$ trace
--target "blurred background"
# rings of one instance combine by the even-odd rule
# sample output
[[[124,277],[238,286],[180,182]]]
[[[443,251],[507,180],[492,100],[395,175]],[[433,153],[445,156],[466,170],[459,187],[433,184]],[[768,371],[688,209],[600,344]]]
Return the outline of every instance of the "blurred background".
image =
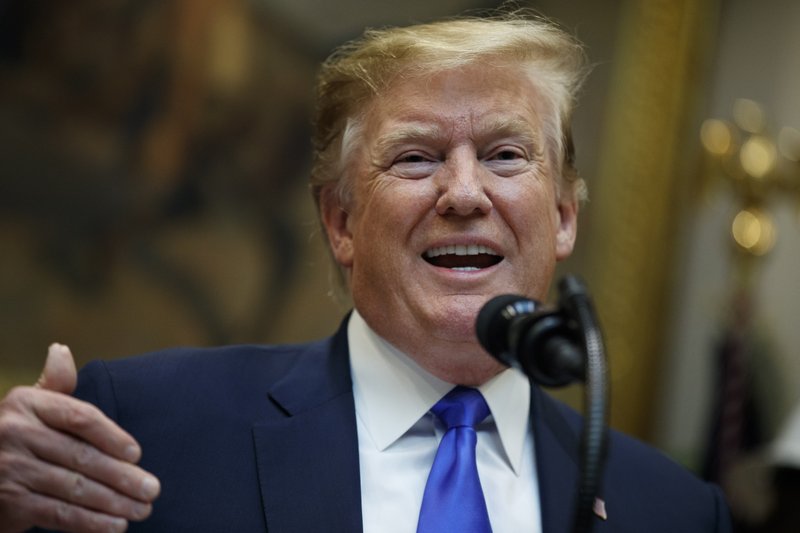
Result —
[[[333,276],[307,189],[311,90],[317,65],[338,45],[371,27],[419,22],[497,6],[498,2],[471,0],[324,0],[0,0],[0,391],[36,380],[49,342],[69,343],[80,364],[94,358],[114,358],[168,346],[303,341],[332,333],[349,305],[332,295]],[[776,532],[787,519],[783,502],[796,489],[800,447],[800,358],[795,356],[800,337],[800,3],[793,0],[619,0],[518,2],[558,21],[585,42],[594,70],[585,88],[574,126],[580,170],[589,183],[590,200],[581,215],[578,248],[560,271],[578,273],[588,281],[605,330],[612,372],[612,425],[648,441],[699,474],[724,484],[741,524]],[[580,389],[555,392],[579,408]]]

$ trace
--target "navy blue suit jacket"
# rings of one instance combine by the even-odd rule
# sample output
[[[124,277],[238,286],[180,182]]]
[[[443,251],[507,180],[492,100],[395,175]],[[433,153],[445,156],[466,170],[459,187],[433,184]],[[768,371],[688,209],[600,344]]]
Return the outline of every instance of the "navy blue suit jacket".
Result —
[[[81,371],[76,395],[97,405],[138,440],[143,449],[142,467],[159,477],[163,490],[148,521],[131,524],[130,532],[269,532],[273,533],[360,532],[362,526],[358,446],[346,332],[343,326],[333,338],[313,343],[288,346],[244,346],[208,349],[175,349],[119,361],[90,363]],[[610,533],[664,533],[725,532],[730,530],[727,508],[718,489],[700,481],[656,451],[613,431],[602,493],[609,520],[597,520],[594,531]],[[577,456],[581,423],[579,415],[534,387],[531,402],[544,533],[570,532],[578,471]]]

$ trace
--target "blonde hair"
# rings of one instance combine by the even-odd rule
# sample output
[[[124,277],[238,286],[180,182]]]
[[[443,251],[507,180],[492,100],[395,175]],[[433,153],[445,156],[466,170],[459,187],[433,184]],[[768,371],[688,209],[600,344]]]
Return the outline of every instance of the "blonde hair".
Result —
[[[577,199],[585,197],[585,187],[575,168],[570,122],[578,91],[587,72],[585,55],[581,44],[554,24],[526,11],[517,11],[484,18],[461,18],[413,26],[366,31],[363,36],[340,47],[323,64],[317,80],[315,117],[312,138],[314,156],[310,181],[313,196],[318,207],[322,190],[333,184],[343,206],[350,201],[352,182],[345,171],[348,155],[360,140],[361,115],[370,102],[400,76],[419,76],[484,62],[518,64],[534,83],[545,101],[544,137],[559,180],[559,191],[568,185]]]

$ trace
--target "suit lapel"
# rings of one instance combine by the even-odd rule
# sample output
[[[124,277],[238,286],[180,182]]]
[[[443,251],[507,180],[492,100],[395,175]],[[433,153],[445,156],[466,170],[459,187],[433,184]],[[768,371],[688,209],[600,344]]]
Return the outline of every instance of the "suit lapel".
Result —
[[[537,386],[533,386],[531,397],[531,414],[534,431],[537,470],[540,496],[543,533],[568,533],[572,527],[577,490],[579,437],[559,412],[557,404]]]
[[[296,364],[269,392],[270,399],[285,413],[287,417],[255,424],[253,430],[258,473],[265,516],[268,531],[293,532],[320,531],[337,531],[358,532],[362,531],[360,480],[356,420],[349,366],[346,330],[344,324],[329,343],[298,354]]]
[[[567,533],[572,531],[578,490],[581,419],[573,412],[547,395],[537,386],[532,386],[531,412],[536,448],[537,469],[540,495],[543,533]],[[592,533],[621,530],[611,519],[607,521],[597,517],[593,524]]]
[[[357,431],[350,373],[345,321],[329,344],[319,345],[297,355],[297,361],[286,375],[269,392],[270,399],[285,413],[286,417],[254,424],[253,431],[256,457],[263,506],[268,531],[293,532],[320,531],[342,531],[358,533],[362,531],[360,480]],[[568,533],[572,528],[578,480],[579,427],[569,424],[560,406],[537,386],[532,386],[531,415],[534,432],[543,533]],[[593,531],[604,531],[608,523],[598,520]]]

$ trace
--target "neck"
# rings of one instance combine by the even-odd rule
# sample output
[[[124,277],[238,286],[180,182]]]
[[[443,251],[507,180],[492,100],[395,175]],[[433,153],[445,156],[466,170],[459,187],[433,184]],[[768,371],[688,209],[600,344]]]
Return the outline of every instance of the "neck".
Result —
[[[385,321],[374,324],[362,315],[366,323],[374,332],[406,355],[427,372],[444,381],[454,384],[474,387],[483,384],[507,368],[483,350],[474,334],[461,336],[458,341],[422,334],[420,329],[404,333],[395,327],[389,328],[381,327]]]
[[[480,386],[507,368],[487,354],[482,353],[468,359],[461,356],[448,357],[434,356],[416,356],[409,354],[418,364],[433,375],[443,380],[454,384],[475,387]]]

